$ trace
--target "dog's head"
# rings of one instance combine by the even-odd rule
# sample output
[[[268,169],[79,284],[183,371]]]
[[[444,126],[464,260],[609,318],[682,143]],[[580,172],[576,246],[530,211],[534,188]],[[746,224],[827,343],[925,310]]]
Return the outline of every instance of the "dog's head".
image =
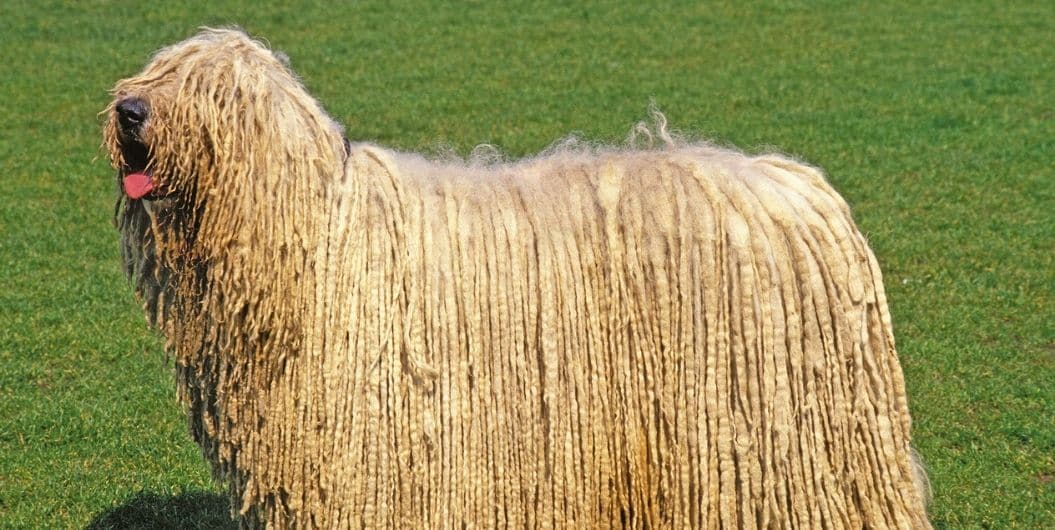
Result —
[[[138,75],[119,81],[112,90],[113,99],[105,111],[104,144],[117,175],[116,224],[121,232],[126,271],[147,303],[154,298],[165,298],[167,291],[191,292],[200,289],[187,283],[190,277],[201,276],[205,266],[234,254],[231,249],[239,245],[280,246],[260,235],[270,228],[266,224],[289,217],[273,211],[321,194],[326,182],[343,171],[345,148],[341,129],[314,100],[287,66],[284,54],[276,53],[239,30],[207,29],[187,40],[159,51]]]

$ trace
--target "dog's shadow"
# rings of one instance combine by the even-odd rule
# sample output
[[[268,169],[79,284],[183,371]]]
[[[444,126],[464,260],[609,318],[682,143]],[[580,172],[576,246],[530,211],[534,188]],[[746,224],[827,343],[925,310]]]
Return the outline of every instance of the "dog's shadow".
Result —
[[[193,491],[172,495],[142,491],[125,500],[122,504],[99,513],[87,526],[85,530],[150,529],[168,530],[185,529],[238,529],[238,523],[231,518],[229,499],[226,495],[202,491]]]

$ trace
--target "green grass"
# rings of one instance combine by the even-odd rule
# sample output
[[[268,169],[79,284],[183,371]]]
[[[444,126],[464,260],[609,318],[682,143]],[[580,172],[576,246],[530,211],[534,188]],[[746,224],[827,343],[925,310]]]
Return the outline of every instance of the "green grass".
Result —
[[[938,528],[1055,528],[1055,123],[1054,4],[940,0],[933,2],[791,2],[775,6],[754,2],[702,7],[691,1],[657,8],[633,0],[600,7],[474,2],[453,8],[433,2],[362,2],[349,7],[259,5],[255,2],[160,4],[141,2],[5,2],[0,9],[0,180],[0,527],[151,527],[185,518],[186,525],[213,526],[224,509],[197,449],[189,439],[158,337],[148,330],[119,269],[116,233],[110,224],[115,181],[100,146],[100,112],[113,82],[138,70],[157,47],[188,37],[199,25],[239,24],[287,52],[308,86],[355,139],[375,140],[405,149],[468,151],[475,143],[497,143],[512,155],[529,153],[572,131],[600,141],[620,141],[653,99],[681,130],[755,151],[771,146],[822,166],[852,205],[883,266],[914,415],[916,442],[929,467],[936,494],[931,517]]]

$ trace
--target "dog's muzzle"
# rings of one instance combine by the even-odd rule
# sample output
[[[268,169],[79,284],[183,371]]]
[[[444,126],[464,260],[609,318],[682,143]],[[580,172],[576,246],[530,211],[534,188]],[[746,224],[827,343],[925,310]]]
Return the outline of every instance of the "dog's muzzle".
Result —
[[[121,169],[122,177],[122,186],[127,196],[132,199],[148,198],[154,187],[154,182],[147,168],[149,156],[148,150],[143,140],[143,129],[149,116],[149,108],[144,100],[133,97],[119,100],[115,106],[115,110],[124,164]]]

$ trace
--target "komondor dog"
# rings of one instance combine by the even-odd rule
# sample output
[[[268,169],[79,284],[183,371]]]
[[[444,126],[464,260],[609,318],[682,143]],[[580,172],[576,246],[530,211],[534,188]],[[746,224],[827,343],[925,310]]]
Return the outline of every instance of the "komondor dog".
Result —
[[[342,528],[589,527],[670,528],[927,528],[925,479],[911,456],[909,411],[879,268],[846,205],[816,169],[776,155],[757,156],[669,138],[660,119],[657,148],[556,147],[537,156],[509,163],[433,159],[350,141],[276,54],[237,30],[209,30],[158,53],[140,74],[116,83],[104,135],[120,187],[116,214],[125,265],[151,324],[163,331],[194,436],[218,477],[230,484],[234,512],[245,526]]]

